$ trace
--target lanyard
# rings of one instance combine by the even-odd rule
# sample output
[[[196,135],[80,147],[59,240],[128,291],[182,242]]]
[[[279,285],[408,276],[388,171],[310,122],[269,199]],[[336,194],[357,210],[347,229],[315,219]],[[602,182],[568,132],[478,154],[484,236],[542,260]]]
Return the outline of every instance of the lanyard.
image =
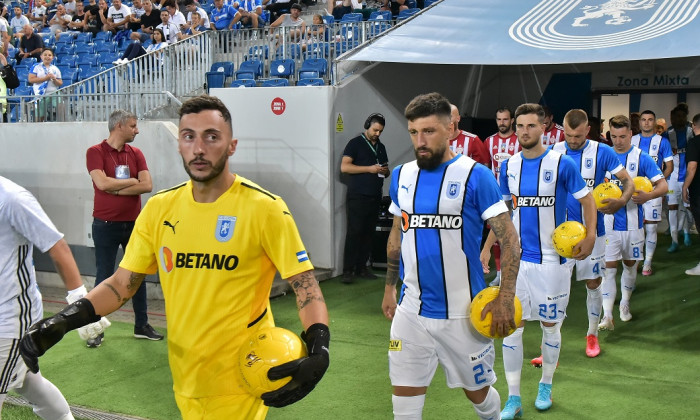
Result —
[[[373,147],[371,143],[366,137],[363,132],[362,136],[365,141],[372,151],[375,156],[377,164],[379,164],[378,151],[377,153],[378,146],[378,142],[377,145],[377,149],[375,149],[374,145]]]

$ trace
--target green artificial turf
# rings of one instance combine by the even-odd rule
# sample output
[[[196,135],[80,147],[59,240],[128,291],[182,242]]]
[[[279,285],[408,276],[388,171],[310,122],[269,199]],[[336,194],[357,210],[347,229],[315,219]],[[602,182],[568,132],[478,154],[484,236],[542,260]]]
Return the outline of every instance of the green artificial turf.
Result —
[[[567,319],[562,328],[562,348],[559,367],[554,376],[553,394],[554,406],[547,413],[538,413],[533,404],[542,370],[529,366],[529,359],[538,355],[542,332],[537,323],[527,323],[524,336],[525,357],[521,387],[525,418],[570,419],[655,419],[694,418],[700,407],[700,388],[697,371],[700,361],[700,322],[695,318],[700,312],[700,277],[688,277],[682,271],[695,265],[700,257],[700,244],[690,249],[682,247],[677,254],[667,254],[668,236],[660,235],[652,277],[639,276],[631,304],[632,321],[622,323],[615,307],[616,331],[600,333],[601,355],[593,360],[585,356],[586,312],[584,283],[573,283]],[[322,283],[331,321],[331,365],[324,378],[307,398],[289,407],[270,410],[268,419],[392,419],[391,396],[387,357],[390,322],[382,316],[380,309],[384,280],[359,280],[353,285],[341,284],[337,277]],[[74,332],[41,358],[42,373],[61,389],[71,404],[158,420],[171,420],[180,418],[173,397],[165,343],[132,339],[132,326],[115,322],[107,332],[107,338],[101,349],[87,349]],[[473,409],[461,390],[447,389],[443,372],[439,368],[427,395],[423,418],[441,420],[476,418]],[[272,308],[278,325],[300,333],[294,295],[273,299]],[[497,342],[496,387],[504,404],[507,394],[499,342]],[[7,407],[3,418],[20,419],[33,417],[9,417]]]

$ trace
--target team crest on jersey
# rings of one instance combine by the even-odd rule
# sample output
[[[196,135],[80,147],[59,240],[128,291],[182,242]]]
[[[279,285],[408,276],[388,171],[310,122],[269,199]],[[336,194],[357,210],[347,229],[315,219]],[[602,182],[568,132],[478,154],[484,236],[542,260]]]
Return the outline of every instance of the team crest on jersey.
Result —
[[[520,43],[536,48],[554,50],[582,50],[622,46],[655,38],[677,30],[690,23],[697,16],[700,6],[695,0],[678,0],[672,1],[650,0],[590,0],[560,1],[543,0],[510,26],[509,33],[510,37]]]
[[[633,172],[636,170],[636,163],[632,162],[629,165],[629,169],[632,173]]]
[[[586,158],[585,161],[585,168],[588,169],[592,168],[593,164],[593,159],[591,158]]]
[[[545,170],[543,173],[543,181],[546,183],[551,183],[553,180],[554,179],[553,172],[552,170]]]
[[[219,215],[217,222],[215,236],[219,242],[227,242],[232,238],[235,226],[236,221],[236,217],[232,216],[225,216]]]
[[[652,144],[651,146],[651,150],[656,151],[658,146],[656,144]]]
[[[449,181],[447,187],[447,197],[451,199],[455,199],[459,195],[460,189],[460,183],[455,181]]]

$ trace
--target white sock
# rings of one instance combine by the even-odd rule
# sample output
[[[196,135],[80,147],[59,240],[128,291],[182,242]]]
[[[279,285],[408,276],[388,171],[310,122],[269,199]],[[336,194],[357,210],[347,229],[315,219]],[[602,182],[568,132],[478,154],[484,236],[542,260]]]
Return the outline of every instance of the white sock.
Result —
[[[521,373],[523,361],[523,335],[524,327],[519,327],[509,336],[504,338],[502,346],[504,367],[506,379],[508,385],[509,395],[520,396],[520,389]]]
[[[595,289],[590,289],[586,286],[587,294],[586,305],[588,313],[588,319],[589,323],[587,335],[598,335],[598,325],[599,325],[603,299],[602,294],[602,283]]]
[[[23,396],[32,406],[35,414],[45,420],[74,420],[67,402],[57,387],[38,373],[27,372],[22,388],[16,389],[16,392]]]
[[[561,345],[561,323],[557,323],[553,326],[547,327],[541,324],[541,327],[543,331],[542,342],[542,355],[543,359],[542,368],[542,376],[540,383],[551,384],[554,372],[556,368],[559,357]]]
[[[638,262],[635,262],[630,268],[623,263],[623,272],[621,276],[621,301],[629,301],[633,292],[635,288],[637,275],[637,268]]]
[[[671,236],[673,242],[678,243],[678,210],[669,209],[668,220]]]
[[[393,412],[395,420],[422,420],[422,411],[425,401],[425,394],[421,395],[408,397],[409,396],[400,396],[392,395]]]
[[[472,404],[479,418],[484,420],[495,419],[500,418],[500,402],[501,404],[500,396],[497,390],[492,386],[491,386],[484,401],[479,404]]]
[[[684,234],[689,232],[688,231],[687,216],[686,217],[687,213],[685,206],[683,204],[679,204],[678,225],[678,230],[683,232]]]
[[[617,268],[608,268],[606,267],[601,287],[602,296],[603,316],[605,317],[612,318],[612,313],[614,304],[616,297],[616,278]]]
[[[650,266],[652,261],[653,256],[656,248],[657,242],[657,232],[658,224],[653,223],[649,223],[644,225],[645,235],[645,257],[644,266]]]

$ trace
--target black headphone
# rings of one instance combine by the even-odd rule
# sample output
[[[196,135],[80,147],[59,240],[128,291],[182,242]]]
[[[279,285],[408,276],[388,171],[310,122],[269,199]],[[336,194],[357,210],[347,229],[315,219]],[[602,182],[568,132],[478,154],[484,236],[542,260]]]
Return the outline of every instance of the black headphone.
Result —
[[[369,129],[373,121],[375,121],[379,123],[383,126],[385,126],[385,120],[384,116],[380,113],[373,113],[369,115],[364,124],[364,129]]]

